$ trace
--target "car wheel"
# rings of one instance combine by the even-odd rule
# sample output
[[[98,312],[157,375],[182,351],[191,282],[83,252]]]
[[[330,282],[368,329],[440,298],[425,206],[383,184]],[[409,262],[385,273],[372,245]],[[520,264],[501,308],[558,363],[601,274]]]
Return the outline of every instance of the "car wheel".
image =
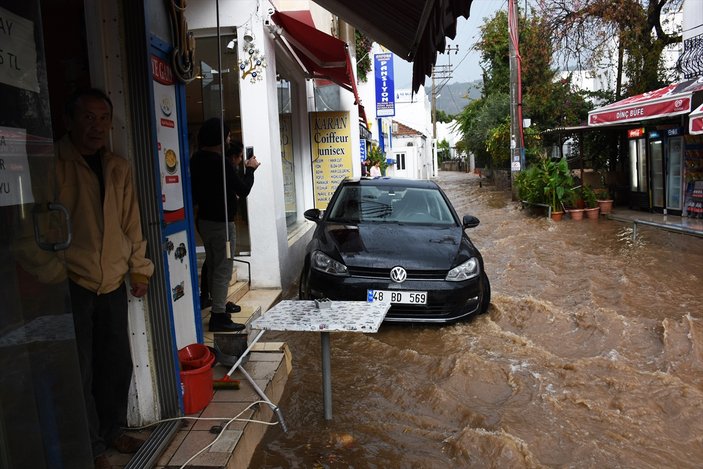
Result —
[[[480,278],[483,293],[480,307],[479,314],[486,314],[490,305],[491,297],[491,288],[489,280],[485,272],[482,272],[481,275],[481,280]]]
[[[309,270],[307,264],[303,269],[301,273],[299,285],[299,300],[310,300],[309,279]]]

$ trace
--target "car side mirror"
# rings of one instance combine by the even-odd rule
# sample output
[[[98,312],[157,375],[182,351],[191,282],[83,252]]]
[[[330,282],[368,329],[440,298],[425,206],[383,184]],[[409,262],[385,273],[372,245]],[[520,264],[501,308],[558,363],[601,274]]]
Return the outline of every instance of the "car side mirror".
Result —
[[[477,217],[470,215],[465,215],[463,218],[463,228],[473,228],[477,227],[480,223],[479,219]]]
[[[313,209],[309,209],[304,212],[304,218],[311,221],[316,222],[320,221],[321,214],[321,210],[316,208],[311,208]]]

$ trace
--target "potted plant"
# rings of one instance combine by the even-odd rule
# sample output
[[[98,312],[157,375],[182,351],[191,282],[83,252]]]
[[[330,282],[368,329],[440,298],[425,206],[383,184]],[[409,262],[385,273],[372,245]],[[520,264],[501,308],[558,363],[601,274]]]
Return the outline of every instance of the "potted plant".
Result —
[[[587,218],[593,219],[597,219],[599,215],[599,209],[596,195],[594,191],[590,186],[587,185],[582,187],[582,197],[586,206],[585,211]]]
[[[598,205],[600,209],[600,214],[607,214],[611,213],[613,204],[613,200],[607,188],[600,188],[594,190]]]
[[[556,220],[560,220],[564,212],[564,202],[572,199],[573,185],[573,179],[571,176],[566,158],[563,158],[558,161],[548,160],[542,160],[542,167],[544,171],[543,177],[544,183],[544,193],[552,211],[552,218]]]
[[[584,214],[583,201],[580,195],[580,191],[572,190],[570,196],[567,201],[565,201],[567,213],[568,213],[572,220],[578,221],[583,219]]]

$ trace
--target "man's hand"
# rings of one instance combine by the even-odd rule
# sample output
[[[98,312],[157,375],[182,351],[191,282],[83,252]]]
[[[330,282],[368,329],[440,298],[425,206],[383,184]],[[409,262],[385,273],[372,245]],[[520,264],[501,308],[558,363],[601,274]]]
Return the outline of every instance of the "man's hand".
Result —
[[[148,288],[148,284],[142,283],[134,283],[131,285],[131,289],[130,291],[133,296],[139,298],[144,296],[147,292]]]

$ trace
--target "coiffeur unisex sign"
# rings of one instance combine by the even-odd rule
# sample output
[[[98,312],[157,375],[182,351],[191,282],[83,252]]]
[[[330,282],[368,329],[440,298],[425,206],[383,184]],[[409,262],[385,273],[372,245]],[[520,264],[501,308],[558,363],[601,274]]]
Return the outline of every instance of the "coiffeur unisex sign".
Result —
[[[311,149],[313,176],[313,183],[315,199],[315,207],[322,210],[326,208],[339,182],[346,177],[352,177],[352,149],[350,131],[350,120],[348,112],[314,112],[310,114]]]

